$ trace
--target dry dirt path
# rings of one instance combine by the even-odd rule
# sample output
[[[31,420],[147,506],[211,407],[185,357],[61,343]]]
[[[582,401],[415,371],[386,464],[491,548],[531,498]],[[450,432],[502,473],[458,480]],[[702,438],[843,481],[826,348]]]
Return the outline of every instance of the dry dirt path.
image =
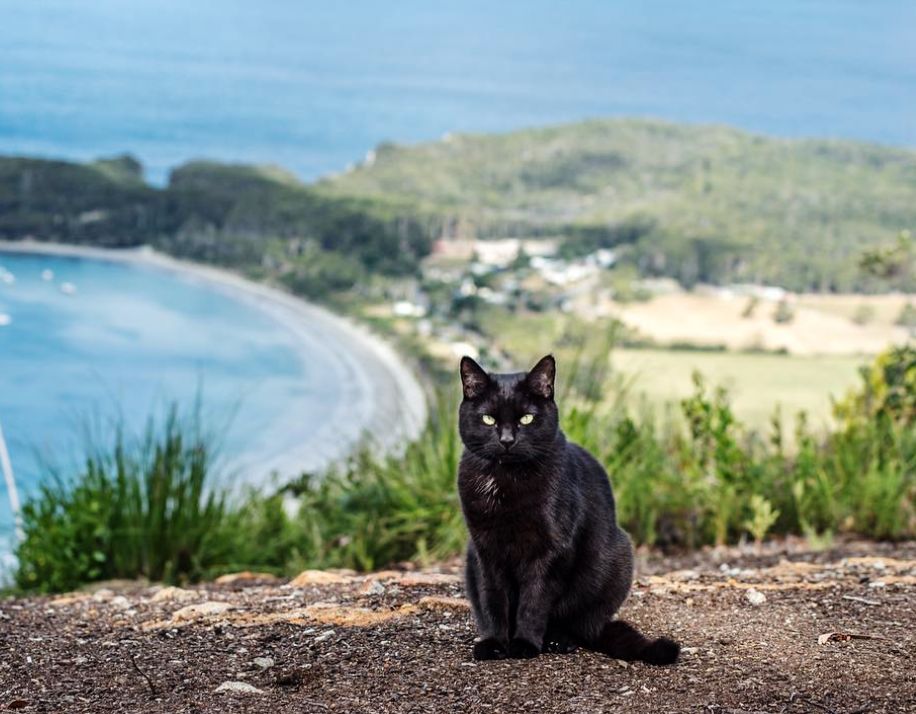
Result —
[[[0,600],[0,711],[45,712],[570,712],[837,713],[916,712],[916,543],[895,546],[852,543],[819,554],[788,546],[770,546],[762,555],[732,550],[645,561],[623,615],[649,632],[671,634],[684,644],[684,656],[676,666],[661,668],[622,663],[589,652],[542,656],[534,660],[475,663],[470,658],[473,631],[455,567],[413,573],[392,571],[366,576],[338,573],[306,573],[291,582],[242,575],[185,590],[124,584],[62,597]]]

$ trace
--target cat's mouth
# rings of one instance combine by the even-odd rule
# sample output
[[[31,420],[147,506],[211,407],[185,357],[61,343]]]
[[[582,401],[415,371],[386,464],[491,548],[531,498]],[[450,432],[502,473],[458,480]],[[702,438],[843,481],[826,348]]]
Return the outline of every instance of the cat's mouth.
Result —
[[[500,453],[495,455],[495,459],[498,464],[516,464],[525,462],[530,460],[529,455],[517,451],[511,450],[509,451],[503,451]]]

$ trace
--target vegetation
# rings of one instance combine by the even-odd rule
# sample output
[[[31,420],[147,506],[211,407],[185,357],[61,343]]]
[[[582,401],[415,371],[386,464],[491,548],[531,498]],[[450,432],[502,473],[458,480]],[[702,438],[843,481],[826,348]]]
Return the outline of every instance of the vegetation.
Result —
[[[228,544],[221,529],[230,513],[224,495],[215,490],[211,448],[197,427],[196,421],[179,419],[174,409],[160,425],[151,424],[142,439],[131,443],[122,432],[116,434],[109,450],[91,449],[81,473],[73,480],[51,473],[43,481],[38,495],[26,503],[23,509],[25,536],[17,551],[19,565],[15,580],[20,588],[44,591],[65,590],[93,580],[144,576],[157,581],[199,576],[214,562],[221,562]]]
[[[172,581],[196,578],[245,567],[290,573],[305,566],[371,568],[404,560],[423,560],[459,554],[465,535],[453,482],[460,452],[451,399],[444,398],[424,434],[401,455],[379,457],[366,450],[356,455],[348,465],[321,478],[304,478],[287,493],[231,498],[219,489],[206,443],[170,418],[136,447],[117,437],[109,454],[91,457],[73,482],[54,480],[24,510],[26,537],[18,550],[17,584],[23,589],[62,590],[101,578],[142,576]],[[677,414],[661,419],[633,413],[621,403],[611,413],[601,407],[601,386],[609,384],[608,361],[590,359],[588,350],[565,374],[563,426],[570,437],[588,447],[608,468],[616,491],[620,520],[638,542],[666,546],[694,546],[797,532],[821,539],[843,531],[890,539],[916,536],[916,347],[890,349],[862,372],[862,384],[835,405],[836,427],[825,433],[812,429],[803,413],[796,421],[791,448],[782,419],[774,415],[768,434],[748,429],[734,415],[725,389],[710,389],[698,375],[693,394],[682,401]],[[289,495],[298,495],[298,509],[287,508]]]
[[[642,274],[672,276],[688,286],[698,282],[751,282],[776,284],[791,289],[829,292],[916,289],[910,246],[883,247],[897,234],[916,225],[916,152],[847,141],[773,139],[718,126],[691,126],[644,120],[598,120],[569,125],[519,131],[503,135],[452,135],[440,141],[408,147],[386,144],[377,150],[373,161],[315,187],[325,195],[405,201],[426,215],[440,216],[447,233],[475,236],[562,236],[564,254],[575,255],[602,247],[615,248],[620,261],[636,266]],[[873,270],[862,273],[859,262]]]
[[[367,274],[402,275],[415,273],[419,260],[429,252],[436,226],[385,201],[329,197],[318,193],[276,168],[193,162],[173,170],[167,186],[161,189],[144,184],[140,163],[126,155],[83,165],[74,163],[21,158],[0,158],[0,239],[15,240],[24,238],[111,247],[129,247],[147,243],[176,256],[223,265],[280,279],[297,292],[313,297],[351,288]]]

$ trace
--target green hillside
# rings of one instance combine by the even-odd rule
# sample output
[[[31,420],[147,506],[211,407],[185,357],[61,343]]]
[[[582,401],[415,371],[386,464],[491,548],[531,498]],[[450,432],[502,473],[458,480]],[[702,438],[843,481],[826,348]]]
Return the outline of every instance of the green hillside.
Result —
[[[140,163],[126,155],[89,164],[0,156],[0,239],[17,240],[22,238],[110,247],[124,247],[149,244],[174,255],[261,273],[267,272],[290,285],[295,291],[315,297],[350,288],[370,273],[399,275],[415,273],[420,258],[427,254],[438,227],[419,223],[406,213],[380,200],[330,196],[317,192],[278,168],[193,162],[174,169],[164,189],[144,184]]]
[[[380,145],[371,162],[316,186],[326,195],[406,201],[458,231],[479,237],[551,235],[564,237],[567,252],[582,252],[598,246],[618,246],[623,258],[637,265],[643,274],[673,276],[685,283],[747,281],[774,283],[801,290],[868,290],[881,288],[857,268],[862,249],[892,242],[901,229],[916,229],[916,151],[847,141],[774,139],[719,126],[691,126],[644,120],[598,120],[564,126],[525,130],[503,135],[453,135],[436,142],[412,146]],[[914,288],[912,273],[890,287]]]

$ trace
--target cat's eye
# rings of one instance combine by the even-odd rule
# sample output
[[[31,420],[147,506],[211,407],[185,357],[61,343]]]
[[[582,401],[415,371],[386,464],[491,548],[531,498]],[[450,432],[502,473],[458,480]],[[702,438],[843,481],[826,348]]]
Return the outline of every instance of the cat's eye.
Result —
[[[528,425],[532,423],[534,419],[534,415],[530,414],[524,414],[520,419],[520,424],[524,425]]]
[[[496,419],[492,416],[488,414],[483,414],[482,419],[483,423],[489,426],[495,425]]]

